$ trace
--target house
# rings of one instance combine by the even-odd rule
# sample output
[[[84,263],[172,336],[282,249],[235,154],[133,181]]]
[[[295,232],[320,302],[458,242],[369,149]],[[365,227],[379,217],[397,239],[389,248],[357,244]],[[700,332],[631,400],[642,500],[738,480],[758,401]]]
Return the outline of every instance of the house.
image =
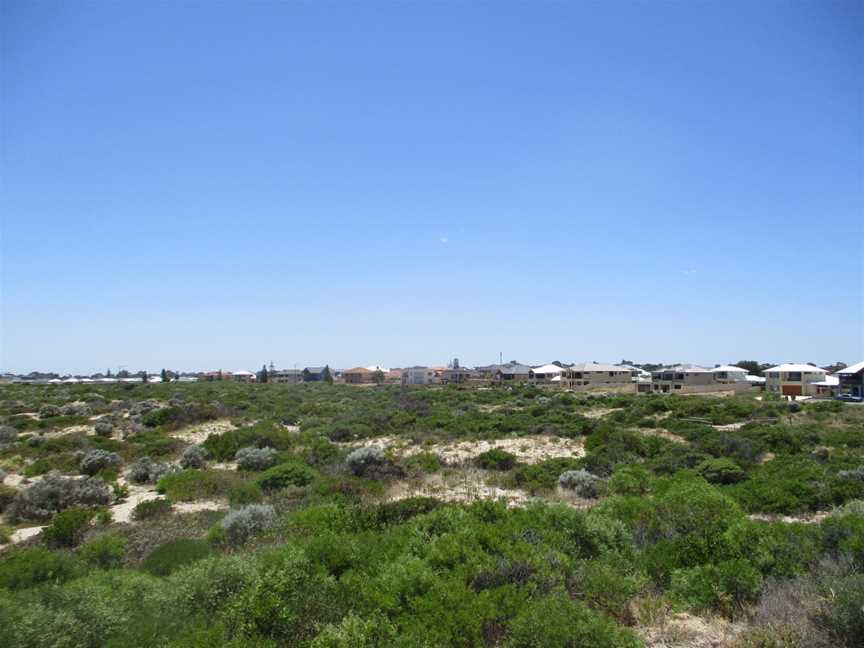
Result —
[[[507,363],[498,366],[494,374],[495,380],[499,382],[526,382],[533,379],[533,370],[531,367],[517,363]]]
[[[286,384],[298,384],[304,381],[304,375],[302,370],[294,369],[272,369],[268,371],[268,381],[273,383]]]
[[[630,386],[633,381],[633,371],[629,369],[610,364],[593,362],[582,362],[567,367],[561,375],[561,387],[568,389],[582,389],[600,387],[611,387]]]
[[[555,363],[550,363],[537,367],[533,367],[534,379],[535,381],[544,383],[553,382],[559,382],[561,377],[565,370],[563,367]]]
[[[209,381],[224,380],[228,380],[232,379],[233,373],[220,371],[214,371],[206,372],[201,376],[204,380]]]
[[[240,370],[242,371],[237,371],[232,374],[229,374],[232,379],[239,382],[245,382],[250,383],[256,381],[256,374],[250,371]]]
[[[357,367],[342,371],[341,376],[343,381],[347,384],[370,384],[374,382],[373,377],[376,373],[365,367]]]
[[[682,364],[652,372],[651,383],[651,392],[656,393],[695,393],[705,391],[709,391],[716,386],[712,370],[692,364]]]
[[[424,385],[437,384],[439,379],[434,368],[422,366],[414,366],[403,369],[401,375],[401,383],[403,386],[414,385]]]
[[[326,367],[305,367],[302,371],[303,382],[320,382],[324,380]]]
[[[817,390],[812,383],[823,382],[828,372],[816,366],[807,364],[790,364],[781,365],[768,369],[763,372],[766,378],[766,391],[778,393],[784,396],[814,396]]]
[[[747,382],[747,371],[739,367],[730,365],[715,366],[712,370],[714,381],[721,384],[736,383],[742,383]]]
[[[811,383],[811,387],[815,389],[814,396],[821,397],[825,397],[829,398],[835,396],[839,390],[839,376],[826,375],[824,380]]]
[[[860,398],[864,398],[864,361],[838,371],[836,374],[839,380],[838,393],[845,394]]]
[[[440,378],[442,384],[462,384],[467,382],[474,376],[474,372],[469,368],[457,366],[444,368]]]

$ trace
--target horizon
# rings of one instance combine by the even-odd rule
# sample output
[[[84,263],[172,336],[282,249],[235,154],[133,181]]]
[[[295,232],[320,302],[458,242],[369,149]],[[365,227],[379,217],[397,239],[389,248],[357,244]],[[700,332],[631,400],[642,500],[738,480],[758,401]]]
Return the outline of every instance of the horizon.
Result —
[[[864,357],[864,121],[861,99],[864,76],[864,3],[852,0],[826,3],[589,4],[476,6],[462,3],[337,5],[3,2],[0,122],[0,372],[90,374],[117,367],[258,370],[262,363],[280,366],[404,366],[459,360],[471,366],[507,361],[672,360],[710,366],[743,360],[856,364]]]

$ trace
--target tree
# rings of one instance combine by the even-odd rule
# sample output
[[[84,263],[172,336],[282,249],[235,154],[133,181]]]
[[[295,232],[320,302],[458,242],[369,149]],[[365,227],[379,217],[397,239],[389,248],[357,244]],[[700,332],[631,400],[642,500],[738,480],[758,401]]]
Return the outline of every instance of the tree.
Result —
[[[750,374],[758,376],[761,376],[761,366],[759,362],[754,360],[746,360],[737,362],[735,366],[736,366],[745,370]]]
[[[262,369],[259,373],[258,378],[259,383],[267,383],[269,378],[268,370],[266,364],[262,365]]]
[[[379,385],[383,383],[385,379],[385,376],[382,370],[378,369],[373,374],[372,378],[373,382]]]
[[[167,373],[165,369],[163,368],[160,375],[163,383],[165,382],[169,382],[169,378]]]
[[[328,365],[325,366],[322,372],[322,380],[329,384],[333,384],[333,378],[330,370]]]
[[[142,378],[142,382],[147,383],[148,381],[148,376],[146,370],[142,372],[141,371]]]

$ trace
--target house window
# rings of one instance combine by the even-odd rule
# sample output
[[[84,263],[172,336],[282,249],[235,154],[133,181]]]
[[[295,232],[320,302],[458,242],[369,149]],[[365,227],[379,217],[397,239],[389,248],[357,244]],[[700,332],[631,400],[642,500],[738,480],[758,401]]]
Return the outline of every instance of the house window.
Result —
[[[679,389],[679,390],[683,387],[679,384],[675,384],[677,385],[674,385],[674,389]]]
[[[786,380],[790,382],[800,382],[802,379],[802,372],[788,372],[786,375]]]

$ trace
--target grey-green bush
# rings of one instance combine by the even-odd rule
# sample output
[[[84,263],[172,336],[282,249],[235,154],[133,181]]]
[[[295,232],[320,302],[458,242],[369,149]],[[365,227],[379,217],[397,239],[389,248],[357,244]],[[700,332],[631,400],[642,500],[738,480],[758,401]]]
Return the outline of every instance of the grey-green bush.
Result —
[[[11,444],[16,442],[18,438],[18,431],[13,427],[3,425],[5,426],[0,426],[0,445]]]
[[[82,474],[90,475],[94,475],[104,469],[109,468],[115,468],[121,466],[122,460],[116,452],[110,452],[100,449],[88,451],[81,460],[79,467]]]
[[[558,483],[562,488],[575,491],[580,497],[587,498],[595,498],[598,496],[597,485],[598,478],[594,475],[583,469],[566,471],[559,476]]]
[[[10,508],[10,513],[13,519],[34,519],[38,520],[51,518],[55,514],[73,506],[101,506],[109,504],[111,500],[111,490],[99,477],[90,477],[83,479],[74,479],[62,476],[55,471],[47,475],[40,481],[17,494]]]
[[[144,456],[129,466],[128,478],[134,483],[140,484],[149,483],[156,483],[163,476],[180,471],[179,467],[170,463],[156,462],[152,458]]]
[[[278,457],[278,451],[271,447],[260,448],[252,447],[246,447],[237,451],[235,458],[240,469],[245,470],[264,470],[273,466],[277,463]]]
[[[273,524],[275,517],[275,510],[271,505],[251,504],[231,511],[218,523],[216,533],[210,537],[222,541],[232,546],[239,546],[244,544],[252,537],[266,530]]]
[[[98,436],[103,437],[110,437],[113,433],[114,428],[113,424],[109,421],[105,420],[98,420],[94,426],[95,431]]]
[[[194,468],[204,468],[209,455],[208,451],[204,447],[197,445],[193,445],[186,448],[181,455],[179,462],[181,467],[185,469]]]

